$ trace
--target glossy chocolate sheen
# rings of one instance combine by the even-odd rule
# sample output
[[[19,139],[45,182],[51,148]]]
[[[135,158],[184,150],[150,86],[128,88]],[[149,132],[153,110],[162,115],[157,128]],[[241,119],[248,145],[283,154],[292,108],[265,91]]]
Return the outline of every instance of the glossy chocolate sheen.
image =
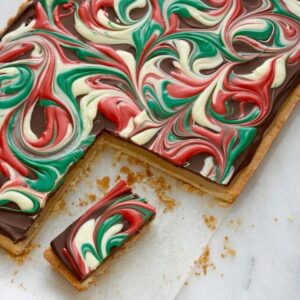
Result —
[[[152,56],[161,55],[159,51],[165,51],[165,57],[153,65],[154,71],[144,79],[145,103],[140,99],[134,99],[130,78],[127,82],[120,76],[100,73],[90,77],[88,83],[97,93],[100,88],[110,88],[112,92],[122,93],[122,97],[116,103],[116,111],[119,103],[123,104],[121,113],[113,110],[108,101],[100,108],[100,103],[89,134],[90,137],[99,136],[105,130],[112,134],[138,144],[142,147],[179,166],[224,186],[229,185],[242,168],[249,164],[265,132],[288,96],[300,82],[299,57],[299,21],[290,8],[283,5],[274,6],[268,1],[225,1],[219,4],[209,1],[201,1],[194,7],[181,2],[169,17],[168,23],[163,23],[165,7],[157,8],[154,2],[146,1],[145,5],[139,1],[135,2],[140,4],[133,9],[127,9],[131,25],[143,19],[149,11],[155,11],[151,17],[155,21],[150,24],[162,24],[155,30],[148,27],[149,34],[148,41],[155,44],[151,39],[154,35],[158,41],[158,37],[188,32],[180,41],[161,42]],[[54,21],[55,25],[46,25],[41,20],[49,22],[45,13],[46,1],[35,1],[25,9],[5,31],[3,37],[24,25],[29,26],[38,17],[39,23],[35,27],[51,32],[59,25],[59,33],[72,38],[72,42],[78,40],[86,45],[85,52],[79,52],[61,37],[58,43],[62,44],[60,55],[61,65],[78,61],[78,66],[119,65],[122,70],[130,67],[122,62],[115,63],[117,53],[126,53],[138,61],[141,57],[150,55],[152,49],[146,41],[140,50],[139,45],[142,41],[135,39],[135,43],[111,41],[101,43],[90,40],[95,36],[84,34],[83,25],[78,25],[82,18],[88,28],[105,26],[93,15],[96,6],[112,24],[122,24],[128,18],[120,15],[124,12],[115,7],[95,1],[76,0],[78,1],[60,1],[53,10],[48,8],[49,15],[55,15]],[[0,206],[0,233],[10,238],[15,242],[22,240],[42,208],[30,213],[9,210],[11,202]],[[222,69],[227,72],[223,83],[227,87],[220,88],[217,99],[227,96],[226,105],[212,104],[211,95],[204,109],[206,121],[200,118],[190,121],[194,117],[188,108],[191,102],[196,104],[199,92],[191,96],[191,90],[198,88],[192,80],[199,83],[223,76]],[[23,150],[15,155],[28,170],[20,177],[25,178],[25,187],[29,178],[28,188],[42,193],[39,198],[44,203],[57,187],[53,185],[49,188],[32,188],[34,181],[39,182],[35,186],[40,187],[40,169],[34,164],[26,164],[27,158],[35,155],[40,158],[40,154],[24,147],[25,138],[19,139],[20,130],[16,124],[10,143]],[[44,58],[51,65],[57,46],[49,50],[43,40],[39,40],[40,32],[35,32],[32,37],[24,35],[24,51],[11,46],[18,53],[17,57],[5,51],[8,41],[3,40],[0,55],[12,55],[10,59],[0,61],[4,66],[21,60],[33,64],[32,51],[26,43],[36,36],[41,48],[52,53]],[[196,73],[188,79],[185,73],[195,69],[197,60],[190,55],[191,65],[185,66],[181,46],[197,56],[205,43],[220,52],[222,56],[207,57],[212,66],[199,71],[200,77]],[[47,133],[49,120],[46,115],[46,110],[53,104],[37,101],[31,114],[30,125],[33,135],[39,138]],[[59,114],[67,120],[70,114],[48,90],[52,88],[50,83],[44,79],[39,83],[43,96],[39,92],[37,97],[46,97],[57,104],[51,114]],[[220,29],[221,25],[226,27],[223,43],[227,39],[232,39],[223,47],[208,39],[210,33]],[[70,154],[70,166],[83,156],[86,149],[92,143],[87,140]],[[284,64],[285,76],[282,83],[276,64],[286,52],[289,56]],[[160,92],[151,78],[161,83],[170,82],[162,92],[165,98],[155,101],[155,91]],[[254,72],[268,60],[275,59],[269,72],[265,67],[265,78]],[[130,115],[135,120],[146,111],[147,117],[143,124],[136,125],[138,121],[132,121],[136,128],[130,129]],[[4,172],[0,172],[0,181],[2,186],[11,180]],[[201,6],[208,20],[202,20],[195,12]],[[145,138],[147,130],[158,127],[159,131]],[[80,106],[86,94],[76,96],[77,105]],[[74,2],[78,8],[78,19],[76,20],[74,12]],[[255,35],[255,25],[261,21],[261,28]],[[199,42],[190,38],[194,33],[199,35]],[[257,90],[248,83],[257,80]],[[15,112],[17,124],[23,117]],[[56,41],[50,34],[48,38],[51,44]],[[60,176],[64,176],[65,171],[56,171]],[[214,18],[220,13],[219,24]],[[214,61],[223,60],[217,65],[213,67]],[[165,81],[159,81],[162,76],[166,76]],[[159,30],[164,30],[165,34],[158,34]],[[168,125],[171,129],[163,133]],[[206,37],[201,36],[202,31],[206,33]],[[147,49],[141,56],[141,49]],[[71,139],[66,145],[73,145]],[[178,107],[174,104],[175,100],[179,102]],[[166,107],[168,102],[172,103],[170,107]],[[48,75],[50,79],[51,73],[49,68]],[[216,23],[212,27],[209,22]],[[190,96],[192,100],[185,102]],[[17,46],[18,36],[15,42]]]

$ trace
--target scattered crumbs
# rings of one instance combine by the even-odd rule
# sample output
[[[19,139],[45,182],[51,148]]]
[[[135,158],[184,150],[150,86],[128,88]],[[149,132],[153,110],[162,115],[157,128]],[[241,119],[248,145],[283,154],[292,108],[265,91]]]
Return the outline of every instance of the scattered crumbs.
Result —
[[[215,217],[212,215],[205,215],[205,214],[201,217],[203,217],[205,223],[208,228],[208,229],[213,230],[217,229],[216,228],[216,224],[217,222],[216,217]]]
[[[88,196],[89,200],[93,202],[96,201],[97,198],[95,194],[89,193]]]
[[[86,199],[79,199],[79,205],[80,207],[84,207],[88,205],[89,201]]]
[[[144,163],[137,159],[126,155],[127,159],[130,164],[141,165],[143,166],[143,171],[137,172],[132,171],[128,166],[122,166],[119,170],[120,173],[126,175],[126,180],[128,184],[132,186],[137,183],[145,183],[149,186],[153,188],[157,196],[160,201],[164,206],[164,212],[171,211],[178,205],[178,202],[168,195],[166,192],[171,190],[171,185],[166,181],[165,177],[161,176],[154,176],[148,164]],[[115,181],[119,181],[122,176],[118,175]],[[119,154],[116,156],[119,157]]]
[[[155,177],[148,177],[147,182],[148,185],[153,188],[157,196],[160,201],[165,207],[164,212],[172,211],[179,203],[172,198],[166,194],[166,191],[170,191],[171,189],[171,185],[167,183],[165,178],[162,176],[159,176]]]
[[[274,220],[276,222],[278,222],[278,218],[275,217]]]
[[[238,229],[243,223],[242,219],[240,218],[236,219],[232,219],[227,222],[227,226],[233,229]]]
[[[95,194],[91,193],[90,193],[86,195],[84,199],[80,198],[79,201],[79,206],[81,207],[85,207],[91,202],[93,202],[97,200],[97,198]],[[71,213],[68,215],[72,215]]]
[[[19,265],[20,265],[24,264],[25,260],[30,260],[32,259],[30,255],[31,252],[38,247],[39,247],[39,244],[34,244],[34,243],[26,247],[24,252],[20,255],[16,256],[10,253],[8,253],[8,256],[12,259]]]
[[[224,245],[223,249],[224,249],[222,253],[220,254],[221,258],[226,258],[227,256],[234,257],[236,254],[236,250],[232,248],[232,246],[230,244],[229,238],[230,237],[226,236],[224,238]]]
[[[143,180],[143,176],[142,173],[136,173],[131,170],[126,166],[122,166],[120,169],[120,173],[127,175],[127,179],[126,180],[128,184],[132,186],[133,185],[137,182],[141,182]]]
[[[188,285],[188,281],[185,281],[184,284],[186,287]]]
[[[294,217],[290,216],[289,215],[287,219],[289,222],[293,222],[294,221]]]
[[[171,185],[167,183],[165,177],[161,176],[159,176],[154,179],[150,179],[150,182],[152,186],[153,187],[160,190],[169,191],[171,189]]]
[[[96,183],[98,190],[104,193],[108,191],[110,184],[110,177],[108,176],[104,176],[103,178],[99,179],[97,177],[96,182]]]
[[[162,191],[160,191],[156,193],[161,203],[165,206],[164,210],[164,214],[165,213],[169,211],[173,211],[177,204],[177,203],[174,199],[167,195]]]
[[[202,270],[203,274],[206,275],[209,268],[211,268],[214,270],[216,269],[215,264],[210,261],[210,250],[209,246],[206,246],[203,250],[203,252],[199,259],[198,259],[194,262],[195,266],[201,270]],[[198,276],[201,275],[201,272],[197,272],[200,273]]]

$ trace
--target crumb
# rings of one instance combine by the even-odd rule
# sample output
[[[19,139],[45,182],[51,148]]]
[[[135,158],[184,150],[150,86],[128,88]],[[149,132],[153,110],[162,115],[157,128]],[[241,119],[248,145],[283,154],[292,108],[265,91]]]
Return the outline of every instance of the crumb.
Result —
[[[207,228],[211,230],[215,230],[216,228],[216,223],[217,221],[215,217],[211,215],[204,215],[202,216],[207,227]]]
[[[239,219],[232,219],[227,222],[227,226],[233,229],[237,229],[236,230],[241,226],[243,222],[241,218],[237,218]]]
[[[171,185],[167,183],[166,179],[162,176],[159,176],[155,177],[151,175],[146,179],[146,183],[151,187],[153,188],[157,196],[160,201],[165,207],[164,212],[171,211],[176,207],[179,203],[172,198],[166,194],[166,191],[170,191],[171,189]]]
[[[122,166],[120,169],[120,173],[127,175],[126,179],[128,184],[132,186],[137,183],[147,183],[147,185],[153,188],[158,198],[162,203],[165,207],[164,212],[171,211],[175,208],[178,203],[172,198],[165,193],[171,189],[171,185],[167,183],[165,177],[161,176],[153,176],[153,174],[149,168],[149,166],[144,164],[144,172],[133,172],[130,168],[126,166]],[[129,162],[133,164],[134,163],[140,163],[140,161],[133,158],[128,158]],[[117,182],[120,178],[119,174],[116,180]]]
[[[142,173],[136,173],[130,170],[128,167],[124,166],[120,168],[120,172],[127,175],[127,181],[128,185],[133,185],[137,182],[141,182],[143,180],[143,176]]]
[[[229,242],[229,238],[230,237],[226,236],[224,238],[224,248],[223,246],[224,251],[220,254],[221,258],[223,258],[223,259],[227,257],[227,256],[234,257],[236,254],[236,250],[232,248],[232,247]]]
[[[164,211],[164,213],[169,211],[173,211],[177,204],[177,202],[172,198],[166,195],[164,192],[160,191],[161,192],[157,193],[159,199],[161,203],[165,206]]]
[[[89,200],[93,202],[96,201],[97,198],[95,194],[90,193],[89,195],[88,193],[88,196]]]
[[[79,199],[79,205],[80,207],[84,207],[88,205],[88,203],[87,199]]]
[[[187,286],[188,284],[187,280],[185,283],[184,281],[184,285]]]
[[[26,247],[24,252],[20,255],[16,256],[10,253],[8,253],[8,256],[12,259],[19,265],[20,265],[24,264],[25,260],[30,260],[32,259],[30,255],[30,254],[34,249],[38,247],[38,244],[32,244]]]
[[[197,276],[201,276],[201,274],[202,273],[198,272],[193,273]]]
[[[290,216],[287,217],[289,218],[287,218],[289,222],[293,222],[294,220],[294,218]]]
[[[255,226],[255,224],[251,224],[251,227],[254,228]]]
[[[222,277],[224,277],[224,274],[222,273],[219,275]]]
[[[277,222],[278,222],[278,218],[274,218],[274,221]]]
[[[97,186],[98,190],[104,193],[108,191],[110,184],[110,177],[108,176],[106,176],[100,179],[97,178],[96,181]]]
[[[209,246],[206,246],[202,254],[199,259],[195,261],[195,266],[201,270],[202,270],[204,275],[206,275],[209,268],[211,268],[215,270],[216,268],[214,264],[215,263],[210,262],[210,250]],[[201,273],[200,274],[201,276]]]

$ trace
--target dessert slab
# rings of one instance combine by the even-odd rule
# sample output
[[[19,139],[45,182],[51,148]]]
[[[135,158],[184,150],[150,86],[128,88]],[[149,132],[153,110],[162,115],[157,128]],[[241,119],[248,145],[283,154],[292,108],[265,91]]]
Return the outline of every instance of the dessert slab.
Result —
[[[1,226],[1,245],[16,254],[21,253],[40,225],[53,194],[64,183],[65,176],[73,165],[79,170],[78,161],[91,160],[90,153],[86,151],[99,137],[112,146],[136,156],[224,201],[231,202],[235,200],[261,161],[299,99],[299,89],[293,93],[299,82],[299,19],[297,6],[285,1],[223,1],[219,2],[195,1],[191,2],[179,1],[93,1],[41,0],[27,2],[4,32],[1,45],[2,148]]]

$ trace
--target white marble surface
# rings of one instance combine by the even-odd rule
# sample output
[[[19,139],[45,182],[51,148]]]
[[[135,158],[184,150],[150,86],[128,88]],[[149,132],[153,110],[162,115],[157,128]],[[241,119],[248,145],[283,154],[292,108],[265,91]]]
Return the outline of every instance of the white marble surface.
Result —
[[[300,145],[299,141],[300,123],[300,107],[298,107],[278,138],[268,155],[227,217],[213,237],[209,245],[211,250],[211,260],[216,266],[216,270],[208,269],[207,276],[198,276],[192,275],[199,270],[194,270],[190,278],[177,295],[177,300],[202,299],[211,299],[215,300],[222,299],[238,300],[243,299],[257,299],[261,300],[268,299],[276,300],[287,299],[300,299],[300,287],[299,283],[300,271],[300,260],[299,256],[300,242],[299,234],[300,230]],[[14,14],[21,0],[1,0],[1,28],[5,23],[6,16]],[[230,244],[236,251],[236,255],[232,257],[221,258],[220,255],[223,250],[225,236],[229,236]],[[38,299],[30,292],[23,291],[27,299]],[[239,226],[233,226],[229,224],[230,220],[242,222]],[[47,293],[54,292],[49,285]],[[70,299],[77,299],[74,293]],[[47,272],[46,267],[42,269]]]
[[[300,237],[300,145],[299,139],[300,125],[300,107],[299,105],[275,142],[270,152],[227,217],[213,237],[210,243],[211,253],[211,260],[216,264],[216,270],[209,269],[206,276],[192,276],[188,281],[188,285],[183,287],[176,300],[202,299],[225,300],[242,300],[247,299],[270,300],[292,300],[300,299]],[[225,236],[229,237],[230,243],[236,251],[236,255],[232,257],[221,258],[220,255],[223,250]],[[238,226],[230,226],[230,220],[240,220],[242,224]]]

